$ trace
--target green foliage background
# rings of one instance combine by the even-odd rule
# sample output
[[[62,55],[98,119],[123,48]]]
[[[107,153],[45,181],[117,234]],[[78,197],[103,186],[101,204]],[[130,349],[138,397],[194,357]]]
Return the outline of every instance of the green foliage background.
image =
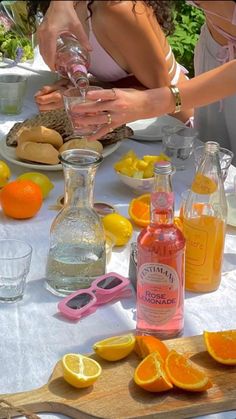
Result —
[[[186,4],[184,0],[177,0],[175,3],[174,18],[175,30],[173,34],[168,37],[168,40],[172,48],[174,54],[177,61],[185,67],[189,72],[189,76],[192,77],[194,76],[194,66],[193,61],[194,53],[194,49],[200,34],[201,27],[205,21],[204,13],[199,9]]]

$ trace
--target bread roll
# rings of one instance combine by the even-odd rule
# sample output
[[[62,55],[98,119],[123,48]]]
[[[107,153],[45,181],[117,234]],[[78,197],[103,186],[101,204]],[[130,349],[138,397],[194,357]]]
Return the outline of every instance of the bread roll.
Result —
[[[66,142],[60,147],[59,152],[61,153],[66,150],[75,149],[87,149],[95,151],[99,153],[102,153],[103,149],[103,146],[101,142],[97,141],[88,141],[85,139],[74,138]]]
[[[35,127],[25,127],[20,130],[17,140],[18,145],[24,142],[28,142],[45,143],[51,144],[53,146],[58,149],[62,146],[63,142],[63,139],[61,135],[56,131],[52,129],[44,127],[45,126],[37,126]]]
[[[30,142],[29,141],[27,142],[23,142],[19,144],[16,148],[16,156],[21,159],[24,160],[41,163],[52,165],[58,164],[59,163],[59,159],[58,157],[59,153],[57,149],[50,144]]]

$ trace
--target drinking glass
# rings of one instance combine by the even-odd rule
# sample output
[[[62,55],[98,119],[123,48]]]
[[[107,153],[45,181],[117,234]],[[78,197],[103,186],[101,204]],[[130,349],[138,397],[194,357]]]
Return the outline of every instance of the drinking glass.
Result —
[[[6,302],[10,303],[18,301],[22,299],[25,290],[26,278],[29,272],[30,268],[31,259],[32,251],[32,247],[28,243],[21,240],[11,239],[1,239],[0,242],[0,302]]]
[[[81,125],[80,116],[84,116],[84,113],[78,112],[77,107],[78,104],[92,102],[86,98],[86,94],[88,91],[97,90],[102,90],[102,88],[97,86],[90,86],[86,91],[76,88],[71,88],[67,90],[63,93],[63,98],[66,111],[69,118],[71,122],[74,133],[80,137],[85,137],[96,133],[100,126],[101,125],[92,125],[84,126],[86,125]]]
[[[235,153],[225,148],[221,147],[220,148],[219,155],[220,161],[220,165],[222,174],[223,182],[224,182],[228,174],[228,171]],[[196,168],[196,170],[201,160],[202,154],[204,149],[204,145],[196,147],[193,151],[194,159]]]
[[[188,160],[192,153],[193,149],[194,140],[198,137],[198,132],[193,128],[184,127],[180,125],[175,126],[166,126],[162,128],[163,137],[162,138],[162,144],[163,152],[170,158],[172,163],[176,168],[176,170],[183,170],[186,168],[186,164]]]
[[[20,114],[22,109],[23,101],[26,92],[27,80],[25,76],[9,74],[7,75],[0,75],[0,113],[10,115]]]

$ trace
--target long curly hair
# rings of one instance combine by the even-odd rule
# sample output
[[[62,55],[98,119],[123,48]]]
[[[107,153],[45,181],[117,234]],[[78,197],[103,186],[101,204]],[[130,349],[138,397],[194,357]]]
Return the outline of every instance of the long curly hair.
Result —
[[[158,22],[167,36],[173,33],[174,29],[173,18],[173,12],[175,3],[174,0],[145,0],[144,3],[153,10],[153,12]],[[27,0],[28,20],[33,33],[36,29],[36,16],[39,11],[44,15],[45,15],[50,4],[50,0],[37,1],[29,1]],[[87,7],[91,17],[92,15],[92,11],[91,7],[95,0],[88,0]],[[133,6],[133,10],[135,13],[135,6],[138,0],[132,0]]]

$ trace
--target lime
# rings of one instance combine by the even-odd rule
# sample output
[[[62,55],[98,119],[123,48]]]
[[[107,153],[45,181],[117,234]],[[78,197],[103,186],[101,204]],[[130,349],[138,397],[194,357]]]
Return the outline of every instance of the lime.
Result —
[[[53,183],[50,180],[47,176],[38,172],[26,172],[18,177],[18,179],[30,180],[37,184],[41,189],[42,190],[43,198],[45,199],[48,195],[49,193],[54,187]]]
[[[7,164],[4,161],[0,161],[0,187],[3,187],[8,181],[11,175],[11,173],[10,169]]]

